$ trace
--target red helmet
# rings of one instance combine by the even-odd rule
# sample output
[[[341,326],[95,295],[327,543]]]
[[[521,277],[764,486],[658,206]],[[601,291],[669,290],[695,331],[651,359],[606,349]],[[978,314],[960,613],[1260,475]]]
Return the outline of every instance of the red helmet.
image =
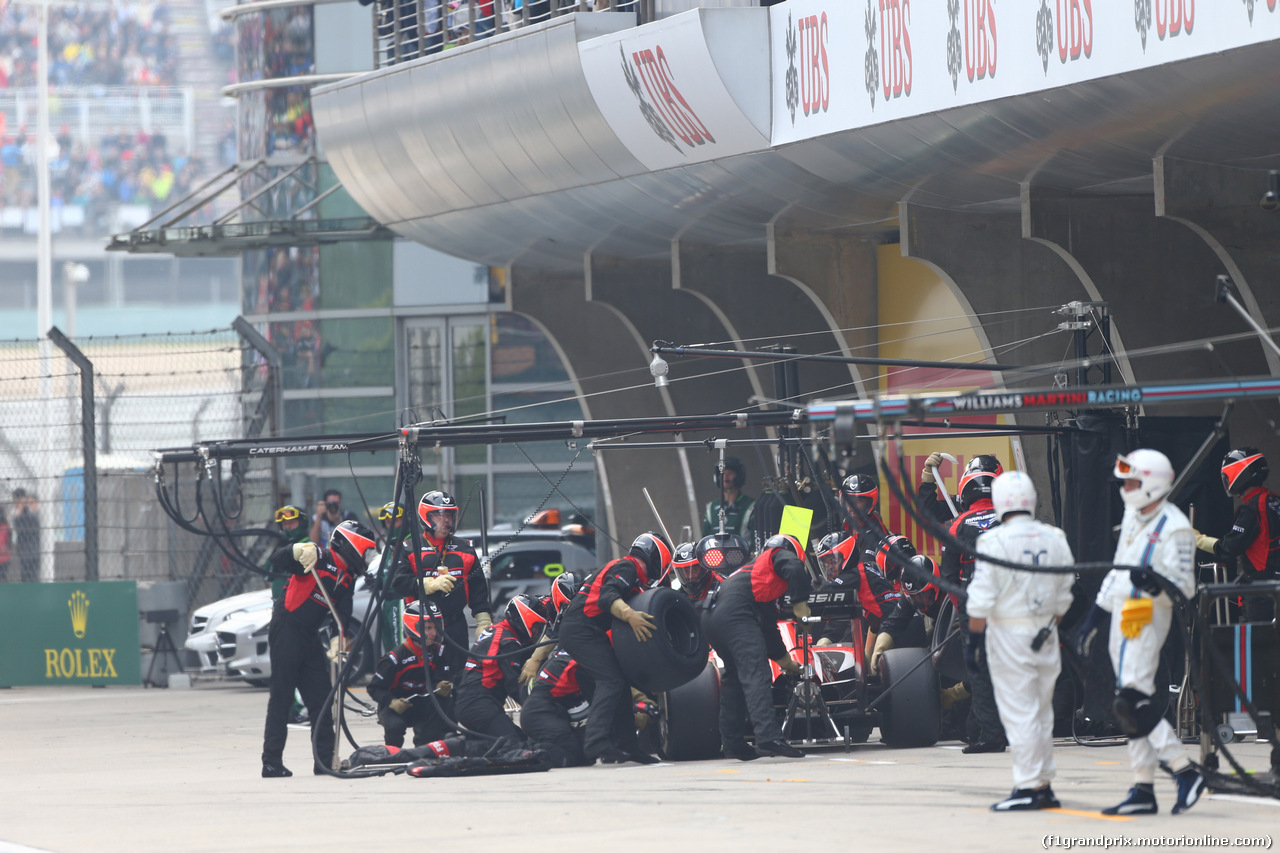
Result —
[[[554,613],[558,615],[574,596],[577,590],[577,584],[574,574],[569,572],[564,572],[557,576],[551,585],[550,604]]]
[[[823,537],[816,547],[818,563],[824,576],[828,581],[833,580],[841,573],[849,555],[836,548],[846,540],[852,538],[841,532],[833,532]]]
[[[872,511],[878,504],[878,481],[871,475],[859,473],[848,476],[841,484],[840,493],[842,497],[848,499],[861,498],[866,499],[868,503],[864,511]]]
[[[628,554],[638,559],[643,567],[642,585],[658,580],[670,566],[673,554],[671,547],[661,535],[653,532],[642,533],[632,544]]]
[[[977,501],[991,496],[991,487],[996,477],[1003,473],[1003,467],[995,455],[983,454],[974,457],[968,462],[960,479],[959,494],[962,504],[967,508]]]
[[[355,520],[348,520],[340,523],[332,531],[329,546],[330,552],[337,557],[348,570],[362,572],[366,570],[369,562],[376,553],[377,544],[373,531]]]
[[[437,490],[428,492],[420,499],[418,507],[418,514],[421,521],[430,530],[433,526],[430,518],[433,513],[440,512],[451,514],[456,529],[459,510],[454,497],[446,492]]]
[[[1261,485],[1270,473],[1266,458],[1258,449],[1251,447],[1244,447],[1230,451],[1224,458],[1221,467],[1222,484],[1229,495],[1240,495],[1253,486]]]
[[[803,561],[805,552],[804,547],[796,537],[788,534],[776,534],[765,541],[762,547],[762,551],[784,548],[789,550]]]
[[[939,596],[939,589],[933,581],[940,576],[940,570],[935,561],[925,555],[917,555],[911,558],[911,562],[918,571],[904,571],[901,577],[901,589],[920,613],[927,613],[937,601]]]
[[[892,534],[882,542],[876,553],[876,564],[882,575],[891,582],[897,584],[903,566],[889,558],[888,550],[893,549],[899,557],[905,560],[913,558],[917,553],[915,547],[905,536],[898,534]]]
[[[421,641],[424,630],[428,635],[426,643],[434,645],[443,630],[443,624],[440,610],[434,602],[427,601],[425,615],[420,602],[414,601],[405,607],[402,617],[403,629],[406,637]]]
[[[510,599],[505,609],[504,617],[516,639],[523,645],[531,642],[540,631],[542,625],[548,623],[548,615],[544,605],[538,600],[526,594],[518,594]]]

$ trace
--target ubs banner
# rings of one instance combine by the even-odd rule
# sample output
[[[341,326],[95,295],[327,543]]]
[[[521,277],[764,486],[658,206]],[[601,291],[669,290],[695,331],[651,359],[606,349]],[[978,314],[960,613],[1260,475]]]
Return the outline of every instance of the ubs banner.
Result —
[[[136,685],[141,684],[137,592],[135,581],[70,583],[17,583],[0,586],[0,664],[0,686],[75,684],[119,684]]]

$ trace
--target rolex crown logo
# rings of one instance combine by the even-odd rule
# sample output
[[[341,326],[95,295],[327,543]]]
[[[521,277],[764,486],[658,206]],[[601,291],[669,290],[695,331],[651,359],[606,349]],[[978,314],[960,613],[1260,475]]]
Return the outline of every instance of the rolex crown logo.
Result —
[[[86,631],[89,605],[90,601],[81,590],[76,590],[68,601],[73,631],[76,638],[84,638]]]

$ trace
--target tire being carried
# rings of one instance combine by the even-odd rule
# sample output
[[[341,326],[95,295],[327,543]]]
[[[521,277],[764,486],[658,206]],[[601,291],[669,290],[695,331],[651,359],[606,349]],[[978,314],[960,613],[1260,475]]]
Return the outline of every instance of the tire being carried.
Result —
[[[644,643],[636,641],[632,628],[615,617],[611,634],[614,651],[624,673],[631,684],[651,696],[674,689],[695,679],[707,665],[709,649],[702,633],[700,618],[695,608],[686,596],[667,587],[660,587],[640,593],[627,602],[634,610],[646,612],[653,618],[656,628],[652,637]]]
[[[678,761],[713,759],[719,756],[721,747],[719,727],[720,677],[714,662],[707,661],[703,671],[691,681],[659,696],[660,751],[665,760]]]
[[[938,677],[931,662],[928,650],[919,648],[904,648],[886,650],[880,662],[880,672],[887,689],[893,688],[878,706],[882,716],[881,731],[885,744],[895,748],[932,746],[939,740],[941,721],[941,701]]]

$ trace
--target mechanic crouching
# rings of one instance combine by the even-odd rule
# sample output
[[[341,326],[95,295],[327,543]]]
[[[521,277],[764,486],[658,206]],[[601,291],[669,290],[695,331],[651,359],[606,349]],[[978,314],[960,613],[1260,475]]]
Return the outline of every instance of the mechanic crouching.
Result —
[[[331,713],[325,705],[331,687],[328,663],[317,633],[331,613],[327,600],[331,601],[345,633],[350,627],[354,581],[377,551],[373,532],[356,521],[343,521],[334,528],[327,551],[308,541],[285,545],[272,554],[271,565],[276,571],[291,573],[282,597],[275,602],[268,634],[271,674],[262,757],[262,776],[267,779],[292,776],[282,762],[287,736],[288,715],[295,689],[300,693],[312,719],[316,753],[325,758],[333,755],[335,736]],[[335,636],[329,653],[336,657],[336,646],[344,644],[344,638]],[[316,762],[314,773],[325,773],[325,768]]]
[[[627,601],[658,580],[669,567],[672,556],[671,545],[657,533],[647,532],[635,539],[626,556],[612,561],[587,577],[560,617],[559,638],[561,645],[596,683],[585,730],[584,743],[585,764],[593,764],[598,758],[603,764],[633,761],[644,764],[657,763],[656,757],[639,751],[628,681],[622,670],[608,635],[615,617],[629,625],[639,642],[647,642],[656,628],[650,615],[632,608]]]
[[[451,693],[454,675],[447,662],[440,636],[443,629],[438,607],[428,601],[426,615],[417,601],[406,608],[402,618],[404,642],[380,659],[367,689],[370,697],[378,706],[377,718],[384,730],[384,745],[398,748],[403,746],[407,730],[411,725],[414,731],[413,746],[418,747],[452,733],[454,727],[445,719],[453,716]],[[436,701],[440,702],[444,717],[437,708]],[[428,684],[426,668],[431,672]],[[436,702],[428,693],[435,692]]]
[[[796,675],[801,667],[788,654],[777,626],[779,600],[789,594],[797,617],[809,616],[808,598],[811,587],[809,575],[803,563],[803,548],[793,536],[777,535],[768,539],[754,563],[731,574],[721,585],[703,620],[708,639],[725,665],[722,678],[719,724],[725,756],[747,761],[764,754],[800,758],[805,754],[785,741],[773,709],[771,659],[786,673]],[[749,716],[757,744],[754,749],[746,742],[746,723]]]
[[[521,668],[532,652],[532,647],[548,619],[543,603],[525,594],[518,594],[508,601],[504,618],[483,631],[471,649],[458,689],[456,705],[458,722],[472,732],[498,737],[506,736],[523,738],[521,731],[505,712],[506,698],[518,700]]]
[[[552,766],[562,767],[583,766],[589,764],[584,755],[584,725],[588,715],[594,684],[590,677],[565,650],[559,649],[539,671],[528,697],[521,708],[521,727],[527,737],[550,756]]]

